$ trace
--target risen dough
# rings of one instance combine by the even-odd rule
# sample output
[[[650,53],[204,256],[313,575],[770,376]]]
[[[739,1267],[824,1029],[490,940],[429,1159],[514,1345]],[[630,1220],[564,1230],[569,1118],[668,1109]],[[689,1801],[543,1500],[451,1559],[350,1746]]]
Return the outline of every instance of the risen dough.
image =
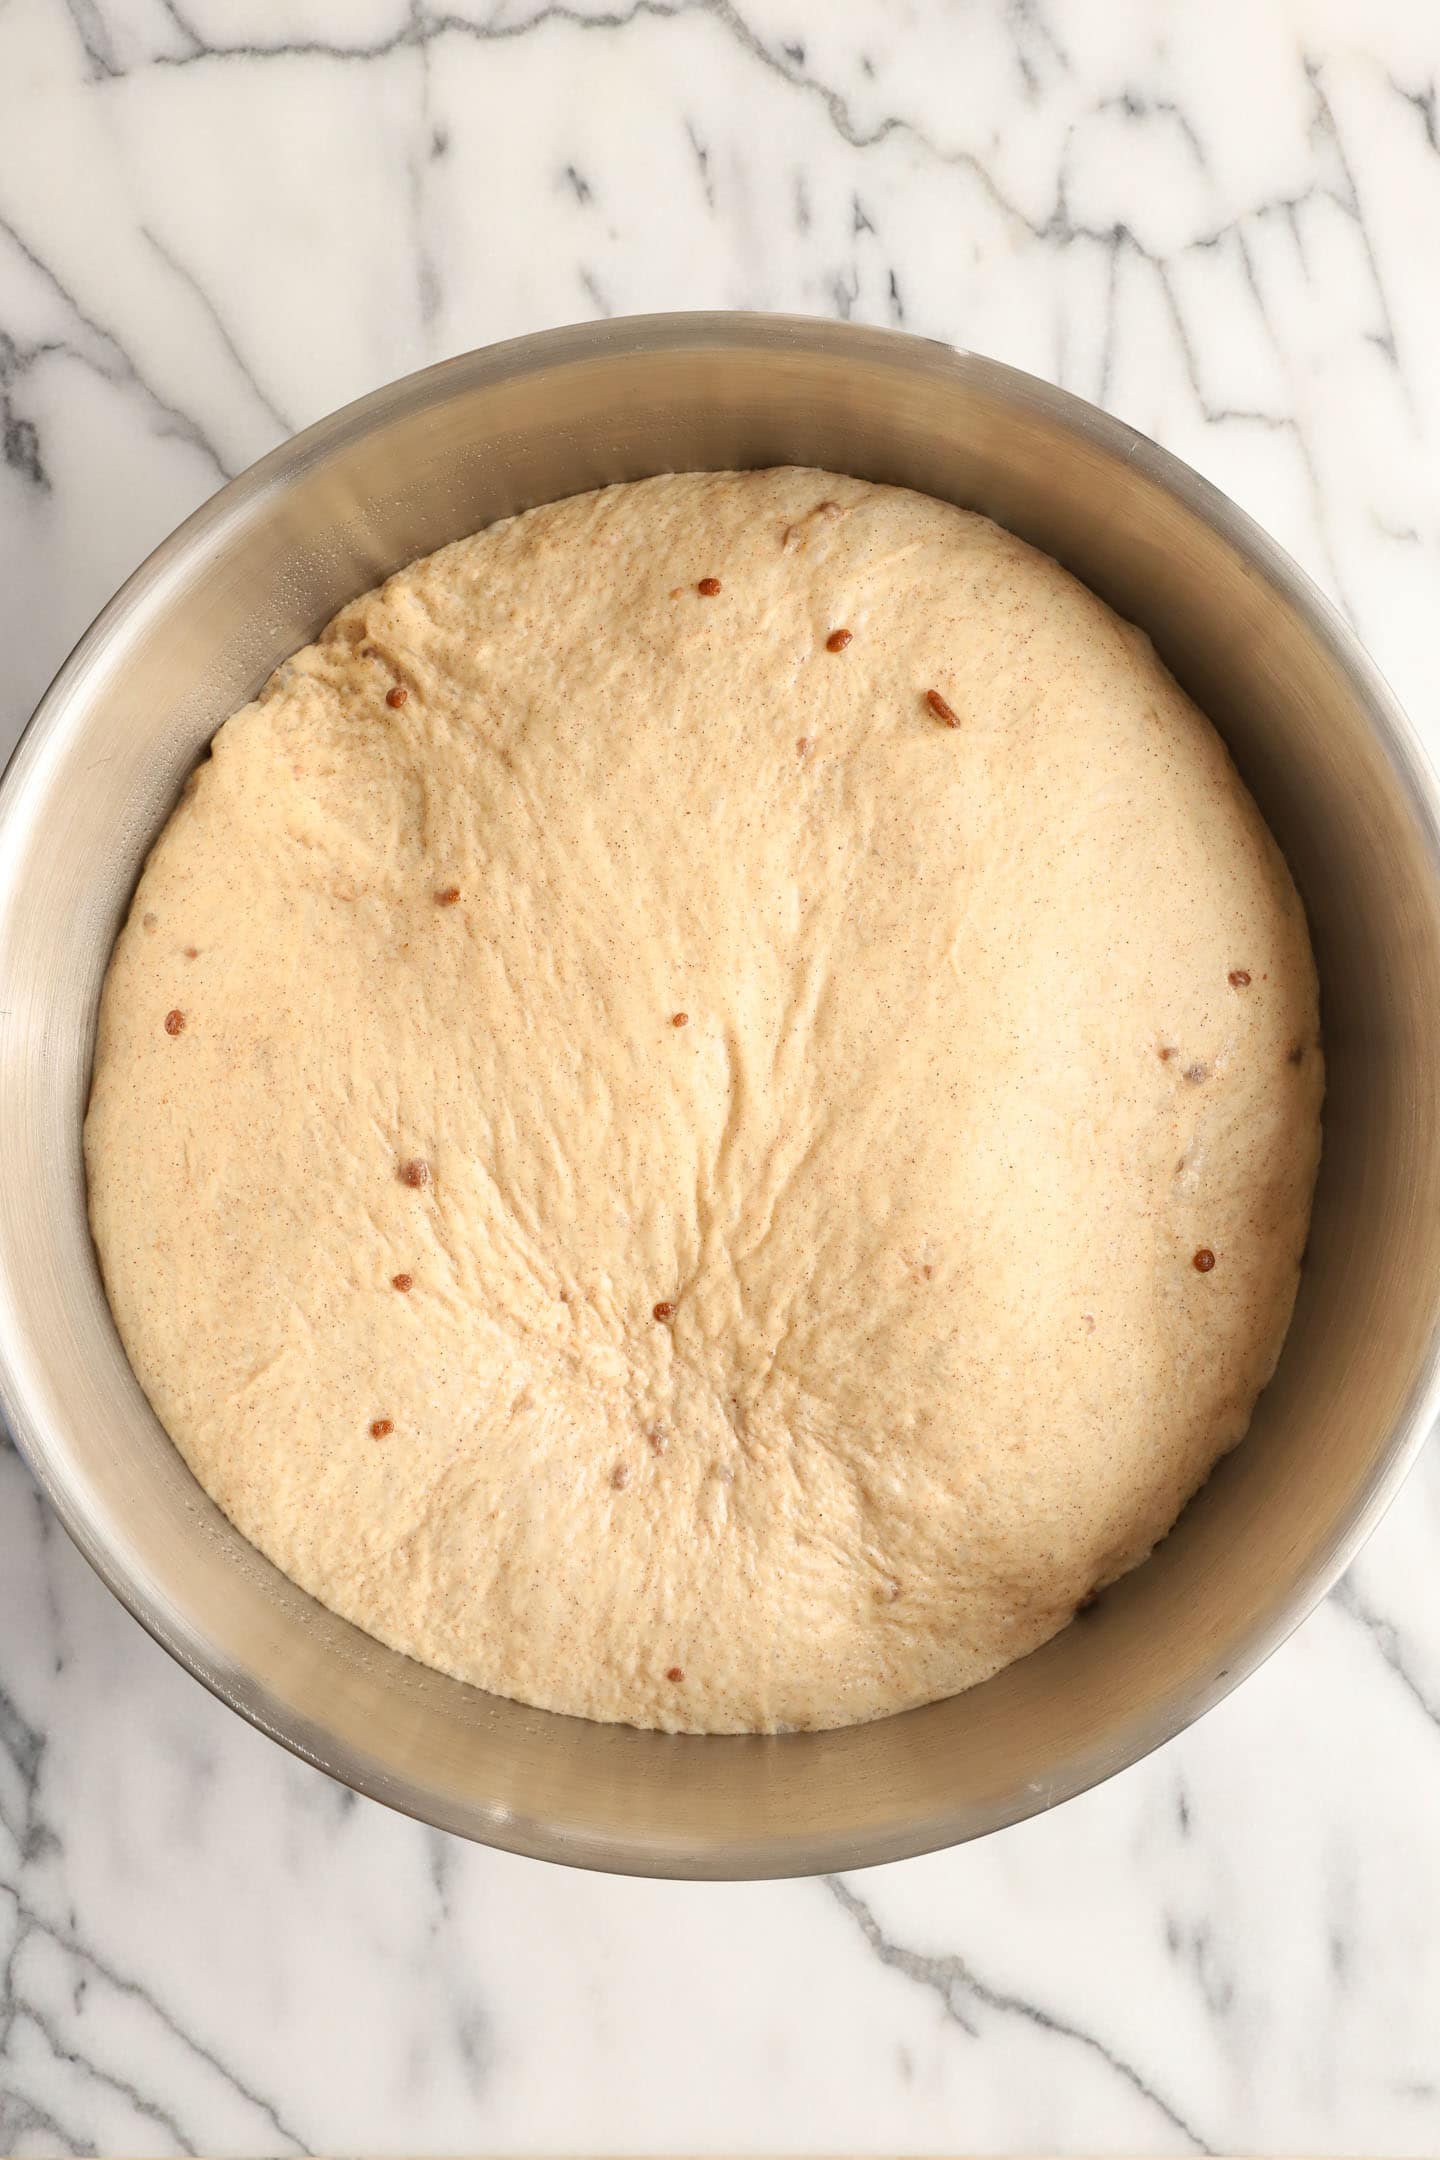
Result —
[[[983,519],[920,496],[812,471],[661,478],[559,502],[444,549],[353,604],[221,730],[150,857],[106,983],[86,1136],[93,1230],[122,1339],[157,1412],[202,1483],[253,1543],[329,1606],[419,1659],[529,1703],[643,1725],[709,1731],[835,1726],[962,1690],[1052,1635],[1089,1591],[1139,1562],[1247,1422],[1290,1317],[1320,1139],[1316,988],[1302,911],[1283,862],[1215,734],[1134,630],[1049,560]]]

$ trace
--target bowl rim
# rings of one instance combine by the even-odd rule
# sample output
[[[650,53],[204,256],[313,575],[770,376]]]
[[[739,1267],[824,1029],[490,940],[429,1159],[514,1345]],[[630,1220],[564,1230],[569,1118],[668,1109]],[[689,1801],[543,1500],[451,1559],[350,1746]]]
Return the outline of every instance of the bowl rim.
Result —
[[[599,359],[671,352],[784,351],[930,373],[1041,415],[1141,471],[1233,548],[1290,606],[1349,683],[1408,801],[1440,884],[1440,782],[1407,714],[1350,626],[1296,561],[1227,495],[1157,442],[1073,393],[982,354],[900,331],[801,315],[743,311],[695,311],[627,316],[524,334],[442,360],[364,394],[283,441],[208,497],[141,561],[76,641],[19,736],[0,774],[0,862],[25,788],[90,671],[113,656],[129,629],[213,535],[318,462],[391,418],[460,392]],[[1042,1789],[1011,1795],[986,1826],[963,1828],[934,1813],[901,1832],[780,1833],[703,1848],[591,1833],[587,1840],[491,1809],[484,1816],[439,1802],[435,1789],[315,1727],[194,1631],[174,1627],[148,1600],[127,1562],[94,1531],[51,1468],[28,1405],[24,1354],[8,1340],[8,1309],[0,1295],[0,1410],[27,1466],[73,1543],[121,1604],[181,1666],[250,1724],[344,1785],[413,1818],[518,1854],[616,1873],[680,1879],[742,1880],[805,1876],[917,1856],[1029,1818],[1131,1767],[1193,1724],[1279,1648],[1328,1593],[1378,1523],[1416,1459],[1440,1410],[1440,1313],[1410,1389],[1340,1525],[1243,1649],[1103,1761],[1081,1759]],[[692,1745],[727,1736],[677,1736]]]

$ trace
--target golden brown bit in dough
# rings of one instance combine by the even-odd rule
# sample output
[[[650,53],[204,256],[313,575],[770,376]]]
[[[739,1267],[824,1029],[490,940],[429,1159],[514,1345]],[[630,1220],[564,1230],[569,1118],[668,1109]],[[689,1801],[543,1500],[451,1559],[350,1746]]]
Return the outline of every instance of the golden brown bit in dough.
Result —
[[[1158,1056],[1162,1062],[1172,1061],[1178,1053],[1176,1046],[1163,1045],[1158,1048]]]
[[[1208,1248],[1202,1247],[1197,1250],[1193,1257],[1193,1266],[1198,1272],[1205,1273],[1213,1269],[1216,1263],[1214,1252]]]
[[[387,691],[385,701],[388,707],[397,709],[404,705],[408,697],[408,689],[402,685],[396,685]]]
[[[665,1676],[667,1680],[673,1683],[683,1681],[685,1676],[682,1668],[678,1666],[668,1668]]]
[[[668,1322],[673,1316],[675,1308],[672,1301],[658,1301],[653,1308],[653,1316],[656,1321],[661,1323]]]
[[[852,642],[853,633],[848,628],[837,628],[830,633],[826,640],[826,649],[831,653],[840,653]]]
[[[179,1008],[169,1010],[164,1019],[164,1031],[173,1038],[180,1035],[186,1024],[185,1015]]]
[[[630,1467],[626,1464],[620,1463],[615,1465],[611,1472],[610,1481],[612,1488],[618,1491],[623,1490],[628,1486],[631,1476]]]
[[[392,1286],[398,1292],[407,1293],[413,1288],[413,1278],[409,1273],[399,1272],[391,1278]]]
[[[672,1015],[670,1024],[677,1029],[683,1028],[688,1025],[689,1017],[687,1012],[679,1011]]]
[[[810,738],[803,735],[797,738],[795,747],[801,758],[806,755],[810,747]]]
[[[1248,971],[1241,969],[1234,969],[1229,972],[1228,977],[1230,985],[1237,988],[1248,986],[1251,982],[1251,976]]]
[[[191,959],[198,957],[198,948],[191,946],[184,947],[184,957]]]
[[[429,1164],[422,1158],[413,1158],[402,1164],[398,1173],[401,1183],[412,1189],[420,1189],[428,1185],[431,1174]]]
[[[664,1433],[660,1429],[656,1428],[650,1431],[647,1436],[649,1446],[656,1455],[664,1454],[667,1445]]]
[[[371,1436],[378,1439],[390,1435],[395,1429],[392,1419],[387,1418],[379,1418],[371,1422],[369,1429]]]
[[[459,887],[453,885],[437,890],[435,897],[436,903],[443,907],[455,906],[459,901],[461,896]]]
[[[938,690],[932,688],[925,692],[925,702],[935,717],[948,727],[959,728],[959,717]]]
[[[697,590],[702,596],[711,597],[718,595],[722,589],[721,581],[713,576],[706,576],[698,581]]]

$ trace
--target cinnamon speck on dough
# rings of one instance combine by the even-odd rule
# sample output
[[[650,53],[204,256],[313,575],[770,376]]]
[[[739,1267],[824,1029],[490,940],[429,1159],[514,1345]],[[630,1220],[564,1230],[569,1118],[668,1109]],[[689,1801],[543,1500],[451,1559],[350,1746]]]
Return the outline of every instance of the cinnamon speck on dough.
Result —
[[[183,947],[184,956],[188,959],[193,959],[198,957],[198,948],[191,946]]]
[[[648,1443],[653,1453],[660,1456],[665,1452],[667,1443],[663,1431],[658,1428],[653,1428],[647,1435]]]
[[[399,1272],[391,1278],[392,1286],[397,1292],[407,1293],[413,1288],[413,1278],[409,1273]]]
[[[948,727],[958,728],[960,722],[957,714],[938,690],[932,688],[925,691],[925,702],[935,717]]]
[[[402,1183],[412,1189],[421,1189],[429,1183],[431,1174],[428,1163],[422,1158],[413,1158],[402,1164],[398,1173]]]
[[[802,758],[807,754],[810,747],[810,738],[803,735],[796,739],[796,751]]]
[[[673,1303],[669,1301],[658,1301],[653,1308],[653,1316],[656,1321],[661,1323],[668,1322],[673,1316],[675,1308]]]
[[[455,906],[460,900],[460,889],[456,886],[452,885],[437,890],[435,894],[436,904],[443,907]]]
[[[1213,1269],[1215,1265],[1215,1254],[1208,1248],[1202,1247],[1195,1252],[1192,1263],[1196,1271],[1206,1273]]]
[[[405,704],[408,697],[408,689],[402,685],[395,685],[387,692],[385,701],[387,706],[393,709],[397,709]]]
[[[670,1024],[677,1029],[683,1028],[688,1025],[689,1017],[687,1012],[679,1011],[672,1015]]]
[[[826,650],[833,654],[842,652],[852,641],[853,633],[847,628],[837,628],[830,633],[826,640]]]
[[[1232,969],[1228,975],[1228,981],[1232,987],[1245,987],[1250,985],[1251,979],[1249,972],[1243,969]]]
[[[696,589],[699,594],[706,597],[712,597],[720,594],[722,588],[721,581],[713,576],[708,576],[699,580]]]
[[[379,1418],[371,1422],[369,1429],[371,1436],[378,1439],[386,1437],[394,1431],[394,1425],[392,1420],[388,1418]]]
[[[667,1669],[665,1678],[672,1683],[683,1681],[685,1676],[682,1668],[678,1666],[673,1666]]]
[[[1178,1053],[1175,1046],[1163,1045],[1158,1048],[1158,1056],[1162,1062],[1172,1061]]]
[[[630,1467],[624,1463],[617,1463],[612,1470],[609,1481],[613,1489],[618,1491],[623,1490],[628,1486],[631,1476]]]
[[[166,1033],[172,1037],[177,1037],[183,1030],[186,1023],[184,1013],[178,1008],[169,1010],[164,1020],[164,1028]]]

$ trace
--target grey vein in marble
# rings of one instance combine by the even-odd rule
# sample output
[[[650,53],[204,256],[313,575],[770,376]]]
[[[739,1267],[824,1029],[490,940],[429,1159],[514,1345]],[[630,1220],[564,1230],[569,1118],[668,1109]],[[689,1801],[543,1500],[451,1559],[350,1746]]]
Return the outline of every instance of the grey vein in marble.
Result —
[[[871,1908],[843,1877],[828,1877],[825,1885],[841,1908],[855,1923],[868,1947],[883,1964],[937,1995],[947,2016],[972,2040],[980,2039],[979,2013],[985,2011],[1021,2018],[1043,2032],[1093,2053],[1195,2150],[1208,2154],[1213,2149],[1173,2104],[1165,2099],[1142,2073],[1091,2032],[1046,2009],[1041,2003],[1004,1992],[984,1982],[957,1953],[927,1954],[899,1944],[882,1929]]]
[[[49,285],[73,324],[93,341],[91,349],[68,338],[35,348],[35,353],[61,351],[114,380],[119,379],[135,386],[153,409],[159,431],[174,434],[201,452],[222,481],[233,476],[215,445],[192,417],[160,395],[113,332],[85,312],[52,268],[6,217],[0,214],[0,237],[7,241],[33,270]]]
[[[208,320],[225,351],[266,416],[282,437],[295,432],[294,423],[290,421],[259,382],[212,299],[198,279],[148,226],[142,224],[137,228],[141,236],[159,259],[189,291]]]

